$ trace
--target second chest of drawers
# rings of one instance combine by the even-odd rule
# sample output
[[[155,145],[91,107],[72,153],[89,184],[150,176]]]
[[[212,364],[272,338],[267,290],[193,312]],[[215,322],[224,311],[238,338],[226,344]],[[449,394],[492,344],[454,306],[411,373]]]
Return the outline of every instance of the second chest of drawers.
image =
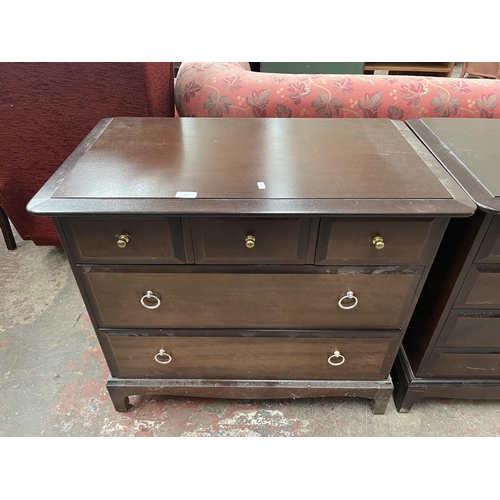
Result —
[[[468,192],[480,209],[470,218],[451,221],[447,230],[398,357],[395,372],[397,383],[395,397],[399,411],[409,411],[417,400],[424,397],[441,397],[475,399],[500,399],[500,214],[500,149],[498,145],[500,127],[495,120],[480,119],[471,123],[467,121],[428,119],[411,123],[416,133]]]

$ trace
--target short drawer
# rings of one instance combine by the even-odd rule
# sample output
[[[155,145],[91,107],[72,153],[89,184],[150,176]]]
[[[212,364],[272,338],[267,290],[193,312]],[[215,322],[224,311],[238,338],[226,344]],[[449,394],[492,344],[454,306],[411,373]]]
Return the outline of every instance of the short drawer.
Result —
[[[439,221],[434,223],[430,220],[360,220],[329,218],[321,218],[315,263],[323,265],[350,264],[406,264],[424,265],[429,259],[429,253],[436,245],[431,228],[437,225]]]
[[[207,217],[207,218],[191,218],[191,227],[193,239],[195,262],[199,264],[305,264],[309,236],[310,218],[227,218]]]
[[[476,255],[475,262],[480,263],[493,263],[500,264],[500,216],[496,215],[492,220],[486,234]]]
[[[482,379],[496,379],[500,378],[500,353],[493,353],[447,352],[436,349],[429,361],[429,376],[447,378]]]
[[[377,380],[385,379],[388,375],[393,355],[389,353],[391,342],[388,338],[351,338],[331,339],[279,338],[192,337],[128,336],[108,335],[116,369],[111,375],[126,378],[194,378],[253,379],[322,379]]]
[[[359,274],[359,269],[347,274],[334,274],[328,269],[313,274],[301,272],[304,268],[297,268],[297,273],[275,267],[271,269],[252,267],[253,272],[244,267],[232,266],[223,272],[214,270],[212,266],[184,266],[187,272],[175,272],[170,268],[153,272],[146,266],[140,269],[129,266],[109,268],[88,267],[80,269],[86,289],[100,327],[121,328],[307,328],[329,329],[336,328],[399,329],[404,322],[420,278],[417,270],[412,274]]]
[[[71,252],[76,263],[92,263],[139,264],[143,263],[178,264],[186,262],[185,252],[180,218],[141,218],[133,219],[111,218],[60,218]]]
[[[478,312],[465,311],[459,312],[452,310],[443,328],[436,345],[445,347],[494,348],[500,348],[500,311],[476,311]]]
[[[500,266],[472,265],[470,269],[454,304],[455,308],[500,308]]]

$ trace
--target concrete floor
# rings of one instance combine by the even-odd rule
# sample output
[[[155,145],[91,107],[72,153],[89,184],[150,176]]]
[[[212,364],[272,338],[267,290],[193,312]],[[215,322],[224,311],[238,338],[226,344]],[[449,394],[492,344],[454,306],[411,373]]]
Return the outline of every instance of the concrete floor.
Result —
[[[368,400],[349,398],[253,401],[243,401],[184,398],[148,397],[132,401],[136,406],[132,412],[119,413],[114,410],[105,387],[108,370],[63,250],[57,247],[38,247],[29,241],[22,241],[16,233],[17,249],[9,252],[0,238],[0,392],[2,399],[0,410],[0,436],[309,436],[500,436],[500,401],[480,401],[424,399],[416,403],[409,414],[397,413],[392,399],[385,415],[373,415]]]

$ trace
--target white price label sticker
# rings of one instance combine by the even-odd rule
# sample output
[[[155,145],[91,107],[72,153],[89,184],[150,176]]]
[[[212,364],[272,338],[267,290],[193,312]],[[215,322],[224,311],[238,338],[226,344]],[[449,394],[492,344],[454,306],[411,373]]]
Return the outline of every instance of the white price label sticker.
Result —
[[[177,198],[196,198],[197,196],[197,192],[177,192],[175,196]]]

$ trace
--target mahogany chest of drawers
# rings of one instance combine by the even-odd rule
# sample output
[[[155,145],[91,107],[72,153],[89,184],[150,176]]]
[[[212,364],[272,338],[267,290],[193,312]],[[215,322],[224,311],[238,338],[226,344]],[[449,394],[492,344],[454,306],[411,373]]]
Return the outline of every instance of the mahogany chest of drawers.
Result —
[[[152,394],[234,398],[288,398],[334,396],[357,396],[371,399],[374,413],[383,413],[394,388],[389,374],[408,323],[450,217],[470,217],[476,206],[403,123],[388,120],[212,119],[117,118],[102,120],[29,204],[30,212],[54,219],[111,373],[107,386],[117,411],[129,410],[128,395]]]
[[[417,400],[424,397],[441,397],[475,399],[500,399],[500,121],[487,119],[424,119],[407,122],[415,133],[467,192],[479,208],[471,218],[451,220],[409,327],[394,370],[396,407],[402,412],[408,412]]]

